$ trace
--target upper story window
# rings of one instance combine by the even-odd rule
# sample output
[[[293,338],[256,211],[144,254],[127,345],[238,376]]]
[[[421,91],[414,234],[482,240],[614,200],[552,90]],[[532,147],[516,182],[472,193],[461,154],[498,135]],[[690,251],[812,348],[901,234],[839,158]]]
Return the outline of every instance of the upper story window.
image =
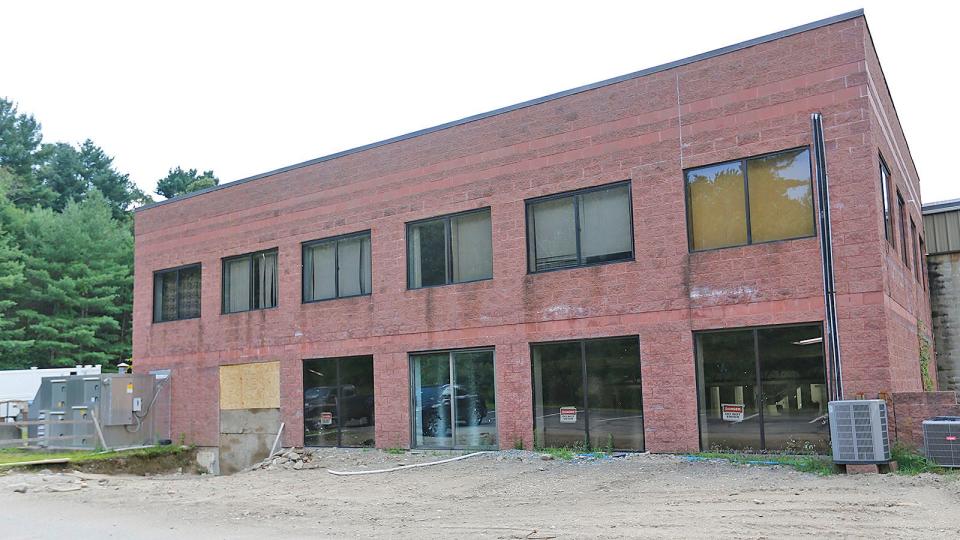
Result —
[[[407,223],[408,273],[408,287],[412,289],[433,286],[482,280],[492,278],[492,237],[490,208],[477,210]]]
[[[922,277],[921,282],[925,291],[927,288],[927,268],[926,245],[923,237],[921,236],[919,239],[920,249],[920,253],[922,264]]]
[[[894,240],[892,218],[890,211],[891,206],[889,185],[890,177],[889,169],[881,157],[879,161],[880,173],[881,190],[883,202],[884,230],[886,239],[892,244],[894,244]]]
[[[371,294],[371,238],[370,231],[310,242],[303,244],[303,303],[329,299]]]
[[[911,232],[911,236],[913,247],[913,259],[916,278],[918,282],[922,282],[922,275],[923,267],[921,258],[921,254],[919,242],[919,237],[916,225],[912,217],[910,218]]]
[[[223,259],[223,273],[222,304],[224,313],[231,313],[276,307],[278,298],[277,249],[272,249]]]
[[[899,228],[902,260],[905,266],[909,268],[910,264],[909,261],[906,225],[906,212],[904,200],[898,189],[896,194],[898,207]]]
[[[815,236],[811,163],[808,149],[800,148],[687,170],[685,174],[688,220],[689,247],[693,251],[704,250]]]
[[[526,205],[528,256],[528,271],[533,272],[628,260],[634,257],[631,193],[629,181],[616,184],[528,200]]]
[[[200,263],[177,268],[158,271],[154,273],[154,295],[153,322],[159,322],[196,318],[200,317],[201,267]]]

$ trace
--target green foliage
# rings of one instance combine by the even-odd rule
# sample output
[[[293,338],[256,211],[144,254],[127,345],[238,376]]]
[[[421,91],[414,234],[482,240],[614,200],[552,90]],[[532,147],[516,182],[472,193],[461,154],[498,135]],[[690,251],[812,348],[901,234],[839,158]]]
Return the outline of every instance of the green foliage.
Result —
[[[17,303],[16,314],[26,338],[33,342],[26,348],[23,358],[26,364],[41,362],[48,366],[67,366],[79,363],[113,365],[129,356],[129,321],[131,308],[128,291],[132,288],[132,236],[129,229],[113,219],[111,204],[95,190],[81,202],[69,202],[61,214],[50,209],[36,208],[27,214],[20,244],[23,252],[25,283],[14,297]]]
[[[384,450],[387,454],[394,455],[401,455],[406,453],[406,450],[402,448],[388,448]]]
[[[919,364],[921,372],[921,380],[924,391],[933,391],[934,387],[934,383],[933,378],[930,372],[931,348],[927,330],[925,325],[922,321],[918,319],[917,324],[917,332],[919,344]]]
[[[179,454],[190,450],[189,446],[175,445],[166,445],[114,452],[90,451],[37,451],[15,448],[0,449],[0,466],[14,466],[18,463],[34,461],[65,458],[74,463],[83,463],[116,459],[121,458],[144,457],[156,457]]]
[[[770,454],[748,454],[736,453],[709,452],[694,454],[693,456],[704,459],[715,459],[726,460],[734,463],[746,465],[776,465],[787,466],[799,471],[826,476],[834,473],[834,467],[831,459],[824,456],[805,455],[801,456]]]
[[[205,171],[200,175],[196,169],[185,170],[178,166],[174,169],[170,169],[166,177],[158,181],[156,193],[168,199],[184,194],[209,188],[219,184],[219,180],[214,174],[212,170]]]
[[[556,459],[569,461],[573,459],[576,452],[574,449],[563,447],[548,447],[546,448],[541,448],[537,450],[538,452],[552,456]]]
[[[39,123],[31,116],[19,114],[15,105],[8,100],[0,98],[0,166],[7,171],[7,199],[19,208],[30,209],[37,206],[62,211],[69,202],[82,200],[94,191],[98,191],[110,205],[114,218],[125,219],[132,206],[152,201],[124,174],[113,168],[113,159],[89,139],[77,147],[66,143],[43,144]]]
[[[129,209],[150,199],[130,181],[129,176],[114,170],[112,158],[88,139],[78,146],[64,143],[43,144],[40,124],[31,116],[20,114],[12,102],[0,97],[0,369],[65,366],[86,363],[113,365],[130,357],[133,243]]]
[[[924,456],[911,447],[900,442],[896,442],[891,450],[891,459],[897,462],[897,474],[906,475],[917,475],[923,473],[931,473],[944,474],[946,471]]]

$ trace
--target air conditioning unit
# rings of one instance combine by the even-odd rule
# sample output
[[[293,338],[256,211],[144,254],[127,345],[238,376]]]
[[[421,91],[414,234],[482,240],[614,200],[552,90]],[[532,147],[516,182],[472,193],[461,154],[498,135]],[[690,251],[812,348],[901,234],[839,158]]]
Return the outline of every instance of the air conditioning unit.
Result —
[[[952,416],[941,416],[926,420],[922,424],[923,428],[925,453],[927,457],[939,466],[948,467],[960,467],[960,417]]]
[[[842,400],[829,402],[828,406],[833,455],[834,462],[838,464],[878,464],[890,462],[891,457],[888,433],[887,403],[883,400]]]

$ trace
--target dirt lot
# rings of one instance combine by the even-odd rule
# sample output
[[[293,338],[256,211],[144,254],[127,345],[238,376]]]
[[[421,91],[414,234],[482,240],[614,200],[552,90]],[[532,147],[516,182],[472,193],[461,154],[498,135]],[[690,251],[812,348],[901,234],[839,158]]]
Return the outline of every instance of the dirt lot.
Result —
[[[378,451],[323,450],[315,460],[321,468],[306,470],[260,470],[224,477],[179,474],[144,477],[32,472],[0,476],[0,538],[184,538],[349,538],[559,538],[707,537],[742,538],[828,536],[863,537],[955,538],[960,532],[960,481],[956,475],[821,477],[778,467],[733,465],[725,462],[692,462],[673,456],[636,455],[585,462],[543,461],[537,453],[514,451],[491,453],[447,464],[376,475],[337,477],[325,471],[371,469],[443,459],[450,454],[432,453],[393,455]]]

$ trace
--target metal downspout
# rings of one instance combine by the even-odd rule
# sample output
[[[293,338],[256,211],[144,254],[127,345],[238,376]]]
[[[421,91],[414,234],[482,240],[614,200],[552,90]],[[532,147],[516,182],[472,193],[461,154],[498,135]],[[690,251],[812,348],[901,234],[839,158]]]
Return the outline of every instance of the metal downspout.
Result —
[[[814,112],[811,116],[814,152],[816,164],[816,180],[818,196],[820,236],[826,320],[827,344],[831,366],[832,384],[832,399],[837,400],[843,399],[842,376],[842,368],[839,342],[832,240],[828,176],[826,170],[825,142],[823,134],[822,115]]]

